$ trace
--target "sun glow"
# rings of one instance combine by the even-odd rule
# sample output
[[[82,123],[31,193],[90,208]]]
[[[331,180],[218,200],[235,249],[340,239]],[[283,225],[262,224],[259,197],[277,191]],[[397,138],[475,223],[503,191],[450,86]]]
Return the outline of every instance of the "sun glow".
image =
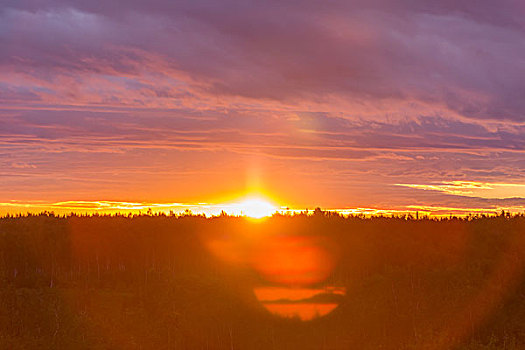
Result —
[[[253,218],[258,219],[270,216],[275,213],[279,209],[274,205],[265,199],[254,197],[248,198],[240,202],[233,204],[232,207],[234,207],[236,214]]]

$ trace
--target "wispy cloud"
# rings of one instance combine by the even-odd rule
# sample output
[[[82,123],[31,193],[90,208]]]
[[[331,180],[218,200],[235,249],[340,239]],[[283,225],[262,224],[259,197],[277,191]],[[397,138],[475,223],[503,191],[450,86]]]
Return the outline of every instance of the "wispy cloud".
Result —
[[[519,73],[525,71],[525,7],[518,2],[506,0],[496,8],[490,0],[479,0],[474,7],[455,1],[429,1],[406,2],[337,0],[321,6],[313,1],[272,1],[261,3],[232,1],[170,1],[128,2],[117,8],[103,0],[4,1],[0,7],[0,173],[2,183],[1,202],[14,199],[115,198],[141,202],[189,202],[243,190],[253,180],[302,207],[320,204],[330,207],[386,208],[418,203],[454,208],[461,199],[466,207],[487,204],[482,200],[523,196],[523,188],[503,184],[520,184],[525,174],[525,80]],[[489,184],[489,188],[468,188],[467,183]]]
[[[400,186],[417,189],[435,191],[454,195],[484,198],[500,199],[509,198],[522,198],[525,204],[525,184],[513,183],[490,183],[470,181],[451,181],[438,184],[397,184],[395,185]]]

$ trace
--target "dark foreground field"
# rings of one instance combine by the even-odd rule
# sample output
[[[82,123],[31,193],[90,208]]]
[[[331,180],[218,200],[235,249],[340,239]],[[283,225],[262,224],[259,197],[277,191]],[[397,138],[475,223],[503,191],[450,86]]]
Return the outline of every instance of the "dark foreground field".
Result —
[[[195,216],[77,217],[60,218],[48,215],[0,219],[0,349],[398,349],[525,349],[525,216],[502,216],[490,218],[449,219],[440,221],[406,218],[346,218],[318,213],[314,216],[276,217],[258,221],[223,216],[209,219]],[[259,288],[300,290],[306,288],[324,290],[334,286],[346,293],[316,296],[309,303],[339,305],[331,313],[308,321],[277,315],[260,302],[254,291]],[[277,300],[273,306],[281,307],[291,300]]]

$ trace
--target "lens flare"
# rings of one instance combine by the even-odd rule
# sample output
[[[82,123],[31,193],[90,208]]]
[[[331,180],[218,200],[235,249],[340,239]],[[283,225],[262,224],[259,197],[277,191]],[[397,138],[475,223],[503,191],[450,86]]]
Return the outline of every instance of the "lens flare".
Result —
[[[339,303],[346,293],[346,288],[340,287],[310,288],[292,288],[284,286],[285,287],[258,287],[254,288],[254,293],[257,299],[263,306],[267,310],[272,314],[286,318],[296,318],[303,321],[307,321],[327,315],[339,306]]]

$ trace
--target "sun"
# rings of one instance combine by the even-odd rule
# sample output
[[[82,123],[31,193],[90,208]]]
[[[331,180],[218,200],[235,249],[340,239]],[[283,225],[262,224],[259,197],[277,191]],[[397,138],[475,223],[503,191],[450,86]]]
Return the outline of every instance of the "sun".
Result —
[[[244,200],[235,204],[236,210],[239,215],[246,216],[252,218],[258,219],[270,216],[275,213],[279,209],[274,205],[265,199],[259,198],[248,198]]]

